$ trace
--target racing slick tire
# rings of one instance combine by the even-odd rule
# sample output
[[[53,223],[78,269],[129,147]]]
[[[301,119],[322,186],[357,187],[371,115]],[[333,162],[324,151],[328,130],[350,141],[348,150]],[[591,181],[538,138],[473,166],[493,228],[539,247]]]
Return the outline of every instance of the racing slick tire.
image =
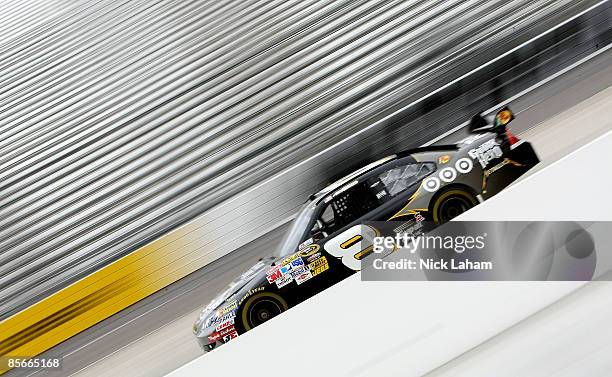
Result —
[[[260,292],[251,296],[247,299],[242,307],[239,318],[241,326],[246,332],[257,326],[280,314],[288,309],[288,303],[279,295],[272,292]]]
[[[432,219],[436,225],[442,224],[461,214],[470,209],[478,204],[477,198],[469,190],[459,187],[453,187],[439,193],[434,199],[431,209]]]

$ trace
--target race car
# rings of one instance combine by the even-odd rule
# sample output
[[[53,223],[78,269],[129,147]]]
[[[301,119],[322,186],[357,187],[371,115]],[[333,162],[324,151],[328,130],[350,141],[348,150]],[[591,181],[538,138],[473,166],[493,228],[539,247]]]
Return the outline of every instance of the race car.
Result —
[[[493,117],[474,116],[469,124],[470,136],[453,145],[423,147],[398,153],[375,161],[347,175],[310,197],[299,212],[285,238],[276,257],[264,258],[241,276],[203,310],[194,325],[193,330],[203,350],[208,352],[265,322],[361,269],[361,260],[371,253],[371,248],[360,249],[360,224],[369,221],[399,221],[405,230],[424,222],[441,225],[503,189],[539,162],[538,158],[531,145],[511,134],[506,125],[515,118],[512,111],[505,106]]]

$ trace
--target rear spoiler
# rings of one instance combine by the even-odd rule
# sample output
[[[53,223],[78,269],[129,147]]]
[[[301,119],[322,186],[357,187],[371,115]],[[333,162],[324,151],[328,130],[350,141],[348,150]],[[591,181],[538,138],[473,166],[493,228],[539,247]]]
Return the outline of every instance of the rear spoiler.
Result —
[[[493,119],[488,119],[482,115],[482,112],[477,114],[473,116],[469,124],[469,129],[470,133],[489,132],[495,132],[499,134],[505,133],[507,124],[511,122],[514,118],[514,115],[510,108],[505,106],[500,110],[499,110]]]

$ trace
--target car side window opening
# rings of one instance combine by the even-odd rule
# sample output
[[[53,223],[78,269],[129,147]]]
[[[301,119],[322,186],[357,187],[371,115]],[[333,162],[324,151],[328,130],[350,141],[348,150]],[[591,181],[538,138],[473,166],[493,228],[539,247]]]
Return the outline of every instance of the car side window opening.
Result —
[[[313,236],[320,232],[323,236],[327,236],[366,214],[377,207],[380,203],[377,197],[371,190],[367,182],[361,182],[346,190],[335,195],[333,199],[328,203],[321,213],[313,229]]]
[[[333,227],[334,223],[334,214],[333,209],[331,205],[327,205],[323,211],[320,217],[320,219],[325,227]]]
[[[407,164],[403,164],[384,171],[378,175],[378,180],[372,185],[375,186],[379,179],[382,183],[390,197],[396,196],[410,187],[435,170],[435,165],[432,163],[411,163]],[[380,192],[377,195],[383,199],[385,195]]]
[[[334,228],[334,215],[332,207],[330,205],[326,205],[322,212],[319,216],[314,223],[310,232],[310,236],[313,242],[315,242],[328,236],[330,232],[330,230]]]
[[[435,164],[427,162],[409,162],[398,160],[390,166],[388,165],[372,171],[371,177],[335,193],[332,198],[320,211],[311,228],[309,236],[315,241],[326,237],[375,209],[383,203],[414,185],[435,170]]]

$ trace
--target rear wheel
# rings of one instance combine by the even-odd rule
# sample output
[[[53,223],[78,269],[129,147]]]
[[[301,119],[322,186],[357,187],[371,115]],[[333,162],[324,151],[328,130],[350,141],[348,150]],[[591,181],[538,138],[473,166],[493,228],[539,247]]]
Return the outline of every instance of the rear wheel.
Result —
[[[475,196],[466,190],[458,188],[453,188],[442,193],[436,198],[432,208],[432,213],[433,221],[437,224],[442,224],[465,212],[471,208],[478,204],[478,202]]]
[[[265,322],[287,310],[288,308],[287,302],[278,294],[270,292],[260,292],[248,298],[243,306],[241,313],[241,321],[245,331],[247,331]]]

